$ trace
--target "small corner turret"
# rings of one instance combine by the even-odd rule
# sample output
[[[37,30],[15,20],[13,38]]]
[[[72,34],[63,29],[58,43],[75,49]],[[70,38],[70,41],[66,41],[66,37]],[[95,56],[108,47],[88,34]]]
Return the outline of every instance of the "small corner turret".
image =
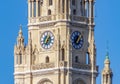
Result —
[[[102,84],[112,84],[112,79],[113,73],[111,67],[110,69],[110,64],[109,53],[107,51],[106,57],[104,63],[104,67],[102,71]]]
[[[17,39],[17,42],[14,48],[14,57],[15,55],[14,59],[15,58],[14,64],[15,66],[18,65],[16,66],[21,65],[23,64],[23,55],[25,54],[25,50],[24,39],[22,30],[22,26],[20,24],[20,28]]]

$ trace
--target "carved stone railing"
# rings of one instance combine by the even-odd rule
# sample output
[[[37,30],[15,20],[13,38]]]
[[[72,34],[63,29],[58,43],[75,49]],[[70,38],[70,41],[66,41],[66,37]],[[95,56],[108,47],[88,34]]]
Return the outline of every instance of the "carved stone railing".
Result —
[[[58,15],[51,15],[38,17],[29,18],[29,23],[43,22],[49,21],[60,20],[64,19],[65,21],[65,19],[71,21],[85,22],[87,23],[88,22],[88,18],[84,16],[68,15],[64,14],[60,14]]]
[[[74,63],[73,66],[73,68],[75,68],[87,70],[91,70],[91,66],[89,65],[84,64]]]
[[[54,68],[55,66],[55,64],[53,63],[43,63],[34,65],[31,66],[32,70],[37,70],[50,68]]]
[[[88,18],[87,18],[83,16],[71,16],[71,20],[75,21],[84,22],[88,22]]]

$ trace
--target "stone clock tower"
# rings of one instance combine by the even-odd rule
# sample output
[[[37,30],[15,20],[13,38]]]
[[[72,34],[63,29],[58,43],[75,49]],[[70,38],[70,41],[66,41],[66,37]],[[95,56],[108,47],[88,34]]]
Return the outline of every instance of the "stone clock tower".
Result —
[[[15,45],[14,52],[14,83],[17,84],[96,84],[96,79],[98,72],[98,68],[96,65],[96,50],[94,36],[94,0],[28,0],[28,45],[24,45],[24,39],[23,35],[21,27],[17,38],[17,44]]]

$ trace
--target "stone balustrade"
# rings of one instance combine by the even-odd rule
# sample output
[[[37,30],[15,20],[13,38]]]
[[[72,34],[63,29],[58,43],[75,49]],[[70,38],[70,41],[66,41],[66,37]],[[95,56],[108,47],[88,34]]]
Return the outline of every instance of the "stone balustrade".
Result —
[[[84,64],[74,63],[73,66],[75,68],[87,70],[91,70],[91,66],[89,65]]]
[[[65,19],[69,21],[75,21],[82,22],[86,22],[87,23],[88,22],[88,18],[84,16],[68,15],[64,14],[61,14],[57,15],[51,15],[38,17],[29,18],[29,23],[43,22],[50,21],[61,20],[65,20]]]

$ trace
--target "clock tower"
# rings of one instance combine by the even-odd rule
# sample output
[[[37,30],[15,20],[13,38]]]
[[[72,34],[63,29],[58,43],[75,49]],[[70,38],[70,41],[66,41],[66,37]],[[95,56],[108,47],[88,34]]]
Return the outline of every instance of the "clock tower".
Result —
[[[94,0],[28,0],[28,45],[24,45],[24,39],[21,26],[17,39],[17,44],[15,45],[14,52],[14,79],[15,84],[96,84],[96,79],[98,72],[98,68],[96,65],[96,50],[94,36]]]

